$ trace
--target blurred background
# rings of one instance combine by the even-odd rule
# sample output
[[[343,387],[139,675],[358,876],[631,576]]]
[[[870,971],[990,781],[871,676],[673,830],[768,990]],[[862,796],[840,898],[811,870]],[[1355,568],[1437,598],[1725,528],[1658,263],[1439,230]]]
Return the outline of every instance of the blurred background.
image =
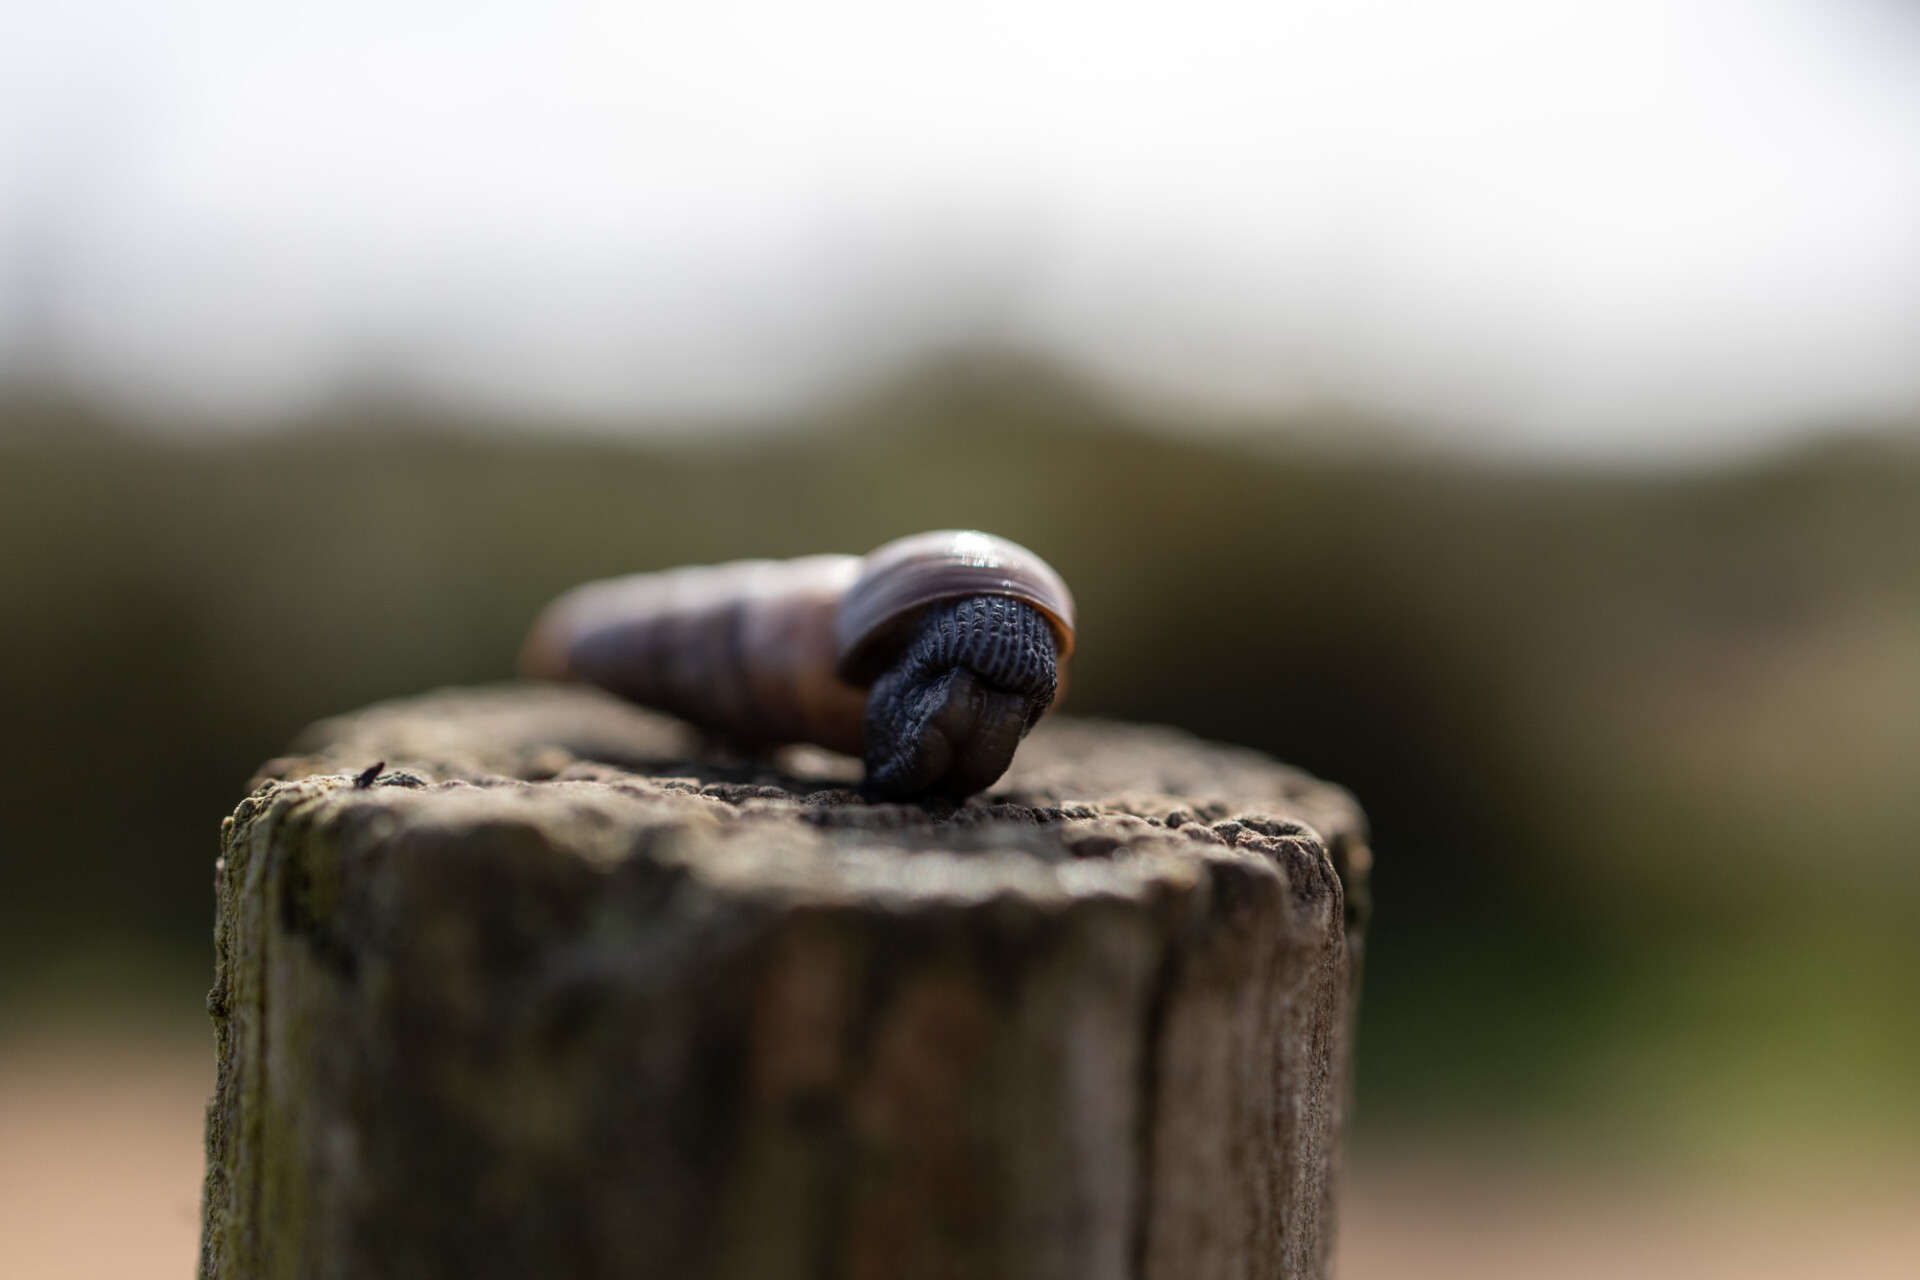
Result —
[[[1084,614],[1069,711],[1168,722],[1268,751],[1355,789],[1376,823],[1377,874],[1343,1242],[1343,1276],[1906,1276],[1920,1262],[1920,667],[1920,9],[1905,0],[1379,0],[1342,4],[621,5],[346,3],[300,9],[219,0],[0,2],[0,1250],[11,1276],[186,1276],[194,1262],[217,828],[254,768],[315,717],[438,685],[504,678],[534,609],[581,578],[735,556],[862,550],[917,528],[978,525],[1035,547],[1072,582]]]

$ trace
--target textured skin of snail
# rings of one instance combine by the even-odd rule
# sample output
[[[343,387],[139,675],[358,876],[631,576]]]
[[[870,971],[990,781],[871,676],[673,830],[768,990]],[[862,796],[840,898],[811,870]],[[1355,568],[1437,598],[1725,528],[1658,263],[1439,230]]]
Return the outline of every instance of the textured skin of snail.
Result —
[[[522,649],[521,671],[534,678],[582,681],[685,719],[751,750],[804,741],[865,758],[868,792],[879,798],[964,797],[989,786],[1005,772],[1021,739],[1055,699],[1074,640],[1074,601],[1060,577],[1034,553],[1003,539],[972,531],[938,531],[896,540],[863,557],[833,555],[683,568],[588,583],[561,596],[542,613]]]

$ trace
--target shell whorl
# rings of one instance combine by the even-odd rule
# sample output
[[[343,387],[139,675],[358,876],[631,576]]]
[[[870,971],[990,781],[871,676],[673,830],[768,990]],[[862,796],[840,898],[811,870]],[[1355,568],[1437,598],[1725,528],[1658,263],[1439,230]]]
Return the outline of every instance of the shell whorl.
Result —
[[[529,677],[587,682],[752,746],[807,741],[849,754],[861,754],[866,693],[838,678],[832,628],[839,603],[860,572],[860,558],[825,555],[783,561],[751,560],[638,574],[586,584],[562,595],[542,613],[522,650],[521,671]]]
[[[1063,666],[1074,648],[1075,610],[1072,595],[1059,575],[1035,553],[1009,540],[976,531],[943,529],[893,540],[866,556],[839,607],[835,632],[839,671],[850,683],[870,684],[897,648],[903,629],[933,604],[974,596],[999,596],[1018,600],[1038,610],[1053,627],[1058,662]]]
[[[964,793],[990,784],[1004,770],[1020,735],[1052,702],[1074,642],[1074,604],[1065,583],[1038,555],[1004,539],[970,531],[938,531],[899,539],[862,558],[834,555],[684,568],[588,583],[563,595],[542,612],[522,651],[521,670],[534,678],[583,681],[675,715],[750,747],[807,741],[867,759],[870,782],[887,794]]]

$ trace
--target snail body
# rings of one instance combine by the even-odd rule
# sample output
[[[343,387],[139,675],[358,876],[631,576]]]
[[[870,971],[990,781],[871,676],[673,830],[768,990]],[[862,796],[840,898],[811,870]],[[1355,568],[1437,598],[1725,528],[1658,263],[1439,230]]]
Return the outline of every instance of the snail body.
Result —
[[[866,758],[868,790],[885,797],[965,796],[992,784],[1005,770],[1020,739],[1051,705],[1074,641],[1074,604],[1065,583],[1041,558],[1012,542],[973,531],[938,531],[896,540],[865,556],[823,555],[783,561],[755,560],[634,575],[585,584],[554,600],[536,623],[522,652],[522,671],[537,678],[583,681],[672,714],[754,749],[802,741]]]

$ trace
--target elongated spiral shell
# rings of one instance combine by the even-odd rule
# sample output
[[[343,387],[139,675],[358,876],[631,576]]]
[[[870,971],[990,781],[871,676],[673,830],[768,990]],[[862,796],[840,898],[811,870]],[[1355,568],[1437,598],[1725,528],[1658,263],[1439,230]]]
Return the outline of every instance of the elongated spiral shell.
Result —
[[[1074,604],[1064,581],[1037,555],[1007,540],[972,531],[937,531],[896,540],[863,557],[833,555],[683,568],[588,583],[565,594],[543,611],[522,652],[522,670],[537,678],[585,681],[670,713],[752,748],[807,741],[867,759],[870,785],[881,794],[966,793],[988,785],[1003,772],[1019,737],[1050,705],[1074,642]]]

